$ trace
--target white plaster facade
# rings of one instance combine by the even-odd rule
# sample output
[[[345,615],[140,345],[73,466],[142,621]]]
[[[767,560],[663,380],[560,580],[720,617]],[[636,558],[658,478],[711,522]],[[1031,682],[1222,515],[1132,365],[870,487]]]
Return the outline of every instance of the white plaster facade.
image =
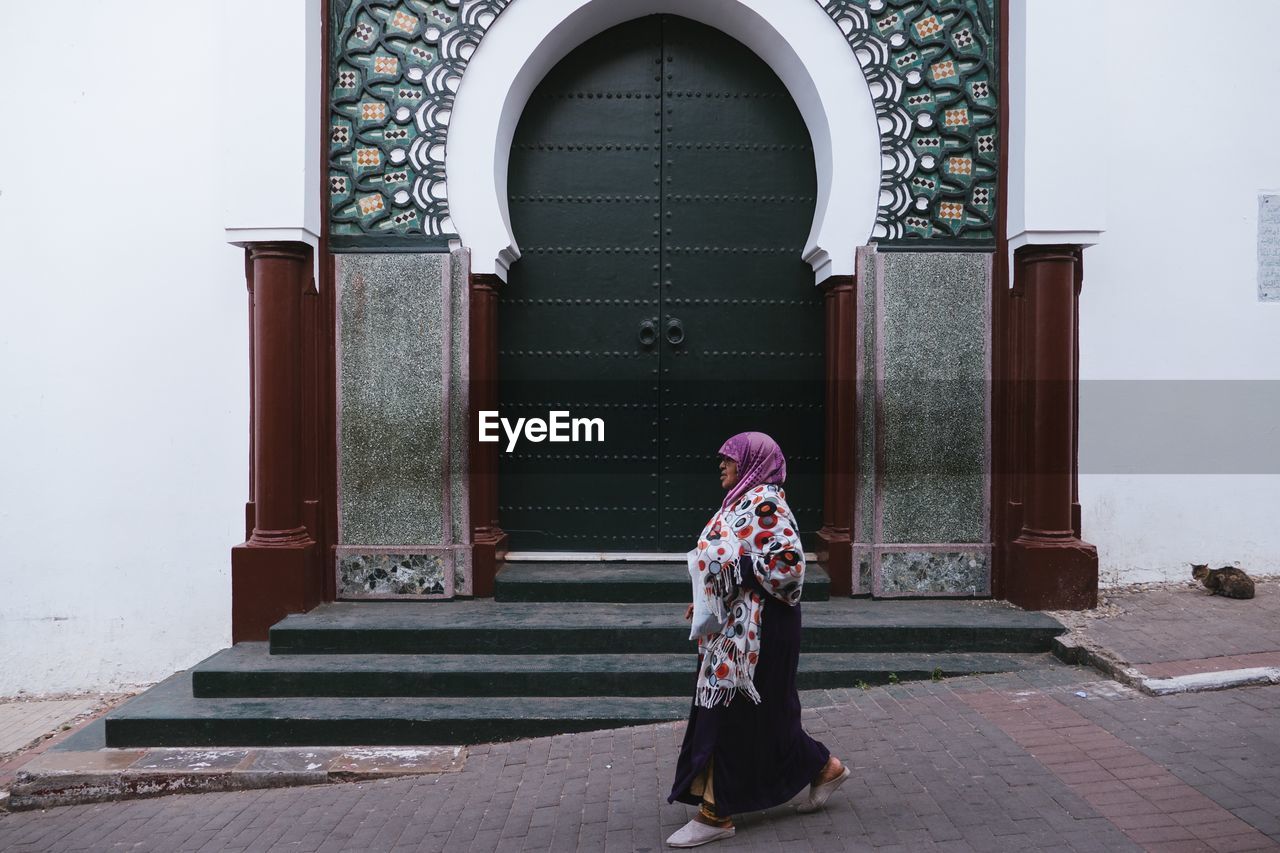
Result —
[[[76,23],[60,34],[56,60],[46,38],[23,37],[0,53],[9,115],[38,102],[42,118],[30,118],[31,135],[8,123],[0,149],[0,278],[4,292],[0,360],[0,433],[6,451],[0,455],[0,694],[108,688],[157,680],[229,643],[230,637],[230,545],[243,539],[248,443],[247,320],[242,251],[223,241],[225,172],[218,153],[238,135],[220,106],[229,80],[224,52],[203,6],[141,1],[125,17],[117,5],[82,2],[64,10]],[[6,26],[11,34],[47,31],[50,9],[38,4],[6,4]]]
[[[1106,233],[1096,247],[1086,251],[1080,313],[1081,362],[1080,493],[1086,538],[1098,546],[1103,584],[1189,577],[1188,561],[1238,565],[1256,573],[1280,574],[1280,323],[1280,304],[1257,301],[1257,216],[1259,192],[1280,189],[1280,160],[1275,154],[1280,114],[1261,107],[1260,96],[1280,83],[1280,57],[1273,32],[1280,23],[1280,5],[1270,0],[1232,0],[1209,7],[1187,0],[1106,3],[1105,24],[1094,29],[1103,69],[1098,94],[1104,108],[1105,184],[1096,190],[1106,201]],[[1135,471],[1118,470],[1113,460],[1120,447],[1148,453],[1151,461]],[[1123,387],[1110,380],[1155,380]],[[1241,25],[1220,27],[1222,13]],[[1245,387],[1238,380],[1267,380]]]
[[[265,234],[306,240],[320,228],[316,0],[221,5],[213,32],[205,7],[139,2],[128,17],[97,3],[75,3],[78,26],[64,37],[71,62],[47,63],[47,45],[35,38],[14,43],[0,58],[9,91],[54,108],[62,132],[5,135],[0,144],[0,275],[7,308],[0,343],[4,454],[0,463],[0,585],[0,694],[108,688],[159,679],[230,642],[230,547],[242,540],[247,478],[247,321],[242,252],[227,242]],[[1090,233],[1081,310],[1081,486],[1085,539],[1098,545],[1104,583],[1180,577],[1186,561],[1237,562],[1258,573],[1280,572],[1280,476],[1242,473],[1163,474],[1089,471],[1119,441],[1141,446],[1152,421],[1139,396],[1105,403],[1089,389],[1094,380],[1280,379],[1280,305],[1257,303],[1255,249],[1257,192],[1280,187],[1280,163],[1271,152],[1280,121],[1258,96],[1280,77],[1280,62],[1271,40],[1280,9],[1272,0],[1231,0],[1213,13],[1256,24],[1228,29],[1205,23],[1206,6],[1186,0],[1144,0],[1109,5],[1087,27],[1078,0],[1031,0],[1035,10],[1013,34],[1036,47],[1020,81],[1031,108],[1009,136],[1022,140],[1022,178],[1011,177],[1011,227],[1022,233]],[[674,9],[713,24],[715,9],[744,10],[732,34],[764,54],[794,93],[817,143],[812,97],[826,105],[824,85],[805,69],[827,62],[825,49],[799,50],[804,33],[784,33],[787,46],[762,42],[776,23],[765,0],[709,0],[687,7],[634,2],[635,13]],[[470,195],[467,181],[497,186],[500,140],[450,164],[450,190],[459,229],[485,228],[496,258],[509,240],[495,224],[493,192]],[[877,161],[868,156],[867,172],[831,179],[851,194],[833,193],[811,242],[819,247],[864,240],[874,213]],[[548,55],[492,65],[477,51],[474,69],[520,85],[493,94],[509,106],[486,116],[464,80],[456,125],[512,123],[538,74],[573,45],[563,38]],[[860,139],[868,116],[834,114],[824,105],[830,143]],[[36,32],[47,24],[42,8],[28,4],[8,9],[13,32]],[[1241,431],[1270,437],[1273,469],[1277,417]],[[563,0],[564,11],[605,9],[599,1]],[[849,86],[850,65],[841,59],[829,72]],[[608,17],[592,17],[583,37],[608,25]]]
[[[1086,245],[1080,312],[1080,492],[1084,538],[1098,547],[1101,585],[1188,579],[1190,562],[1233,563],[1256,573],[1280,575],[1280,431],[1280,304],[1258,302],[1256,252],[1258,194],[1280,188],[1280,165],[1269,142],[1280,130],[1280,117],[1257,109],[1257,87],[1280,82],[1280,60],[1269,32],[1280,22],[1280,7],[1268,0],[1234,0],[1215,9],[1252,24],[1229,39],[1206,19],[1203,5],[1187,0],[1129,2],[1014,0],[1010,7],[1009,245],[1072,243]]]

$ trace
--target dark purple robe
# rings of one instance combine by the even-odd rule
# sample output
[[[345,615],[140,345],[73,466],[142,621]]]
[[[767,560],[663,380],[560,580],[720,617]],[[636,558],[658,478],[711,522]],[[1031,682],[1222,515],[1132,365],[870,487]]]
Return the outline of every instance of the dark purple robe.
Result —
[[[690,793],[690,786],[713,756],[713,788],[716,814],[723,816],[765,809],[788,801],[811,783],[824,767],[830,754],[826,747],[803,732],[800,718],[801,708],[796,683],[801,634],[801,604],[791,606],[764,592],[756,579],[747,556],[739,562],[744,586],[759,590],[764,602],[760,651],[753,679],[762,701],[758,706],[740,692],[728,705],[705,709],[693,702],[668,802],[701,803],[701,798]]]

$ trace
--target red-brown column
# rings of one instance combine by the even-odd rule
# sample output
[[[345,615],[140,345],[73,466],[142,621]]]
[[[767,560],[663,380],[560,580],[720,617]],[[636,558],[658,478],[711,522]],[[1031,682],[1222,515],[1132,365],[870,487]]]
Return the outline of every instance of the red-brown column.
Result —
[[[500,526],[498,515],[498,474],[499,443],[478,442],[478,413],[482,410],[498,410],[497,354],[498,350],[497,301],[502,280],[494,274],[472,274],[470,278],[469,323],[470,354],[469,433],[471,467],[470,484],[470,508],[472,523],[472,544],[473,595],[479,597],[493,596],[494,578],[506,548],[507,536]]]
[[[1036,246],[1019,249],[1015,258],[1015,288],[1021,290],[1025,303],[1025,325],[1018,353],[1024,405],[1019,427],[1023,434],[1023,457],[1019,465],[1022,487],[1022,525],[1018,536],[1010,545],[1005,587],[1008,600],[1027,609],[1077,609],[1097,606],[1098,567],[1096,549],[1079,538],[1074,523],[1077,377],[1076,311],[1080,280],[1081,250],[1075,246]]]
[[[819,536],[831,582],[830,594],[845,596],[852,594],[852,543],[851,538],[854,478],[854,447],[855,379],[854,374],[856,337],[854,276],[831,276],[824,281],[826,326],[825,339],[826,422],[825,439],[824,522]]]
[[[317,546],[303,522],[302,419],[302,300],[304,290],[311,286],[311,248],[297,242],[262,242],[246,247],[252,303],[252,474],[253,528],[247,541],[232,549],[233,641],[266,639],[269,627],[290,612],[303,612],[319,603],[321,592]]]

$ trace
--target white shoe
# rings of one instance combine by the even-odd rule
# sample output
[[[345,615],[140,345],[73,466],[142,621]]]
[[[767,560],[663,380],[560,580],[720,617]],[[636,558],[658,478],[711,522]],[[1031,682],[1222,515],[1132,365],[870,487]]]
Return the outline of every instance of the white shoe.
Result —
[[[666,843],[672,847],[685,848],[694,847],[724,838],[732,837],[736,831],[735,826],[721,827],[713,826],[691,819],[685,826],[678,830],[666,839]]]
[[[818,785],[811,785],[808,799],[796,807],[797,812],[808,813],[821,809],[829,798],[835,791],[851,774],[849,767],[845,765],[841,774],[825,783]]]

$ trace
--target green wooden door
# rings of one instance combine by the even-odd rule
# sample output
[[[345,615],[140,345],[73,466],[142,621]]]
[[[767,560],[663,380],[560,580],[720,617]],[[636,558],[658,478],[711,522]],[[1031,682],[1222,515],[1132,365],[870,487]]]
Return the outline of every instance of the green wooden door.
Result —
[[[746,429],[768,432],[778,440],[788,458],[788,494],[809,545],[821,523],[823,423],[823,308],[809,266],[800,259],[815,206],[816,182],[809,134],[790,96],[771,70],[745,47],[714,29],[675,16],[650,16],[615,27],[578,48],[547,75],[529,100],[513,141],[508,180],[511,223],[523,256],[512,268],[499,305],[500,408],[504,417],[545,417],[554,410],[605,421],[604,443],[521,443],[500,456],[499,516],[515,550],[620,551],[686,551],[720,500],[716,452],[726,437]]]

